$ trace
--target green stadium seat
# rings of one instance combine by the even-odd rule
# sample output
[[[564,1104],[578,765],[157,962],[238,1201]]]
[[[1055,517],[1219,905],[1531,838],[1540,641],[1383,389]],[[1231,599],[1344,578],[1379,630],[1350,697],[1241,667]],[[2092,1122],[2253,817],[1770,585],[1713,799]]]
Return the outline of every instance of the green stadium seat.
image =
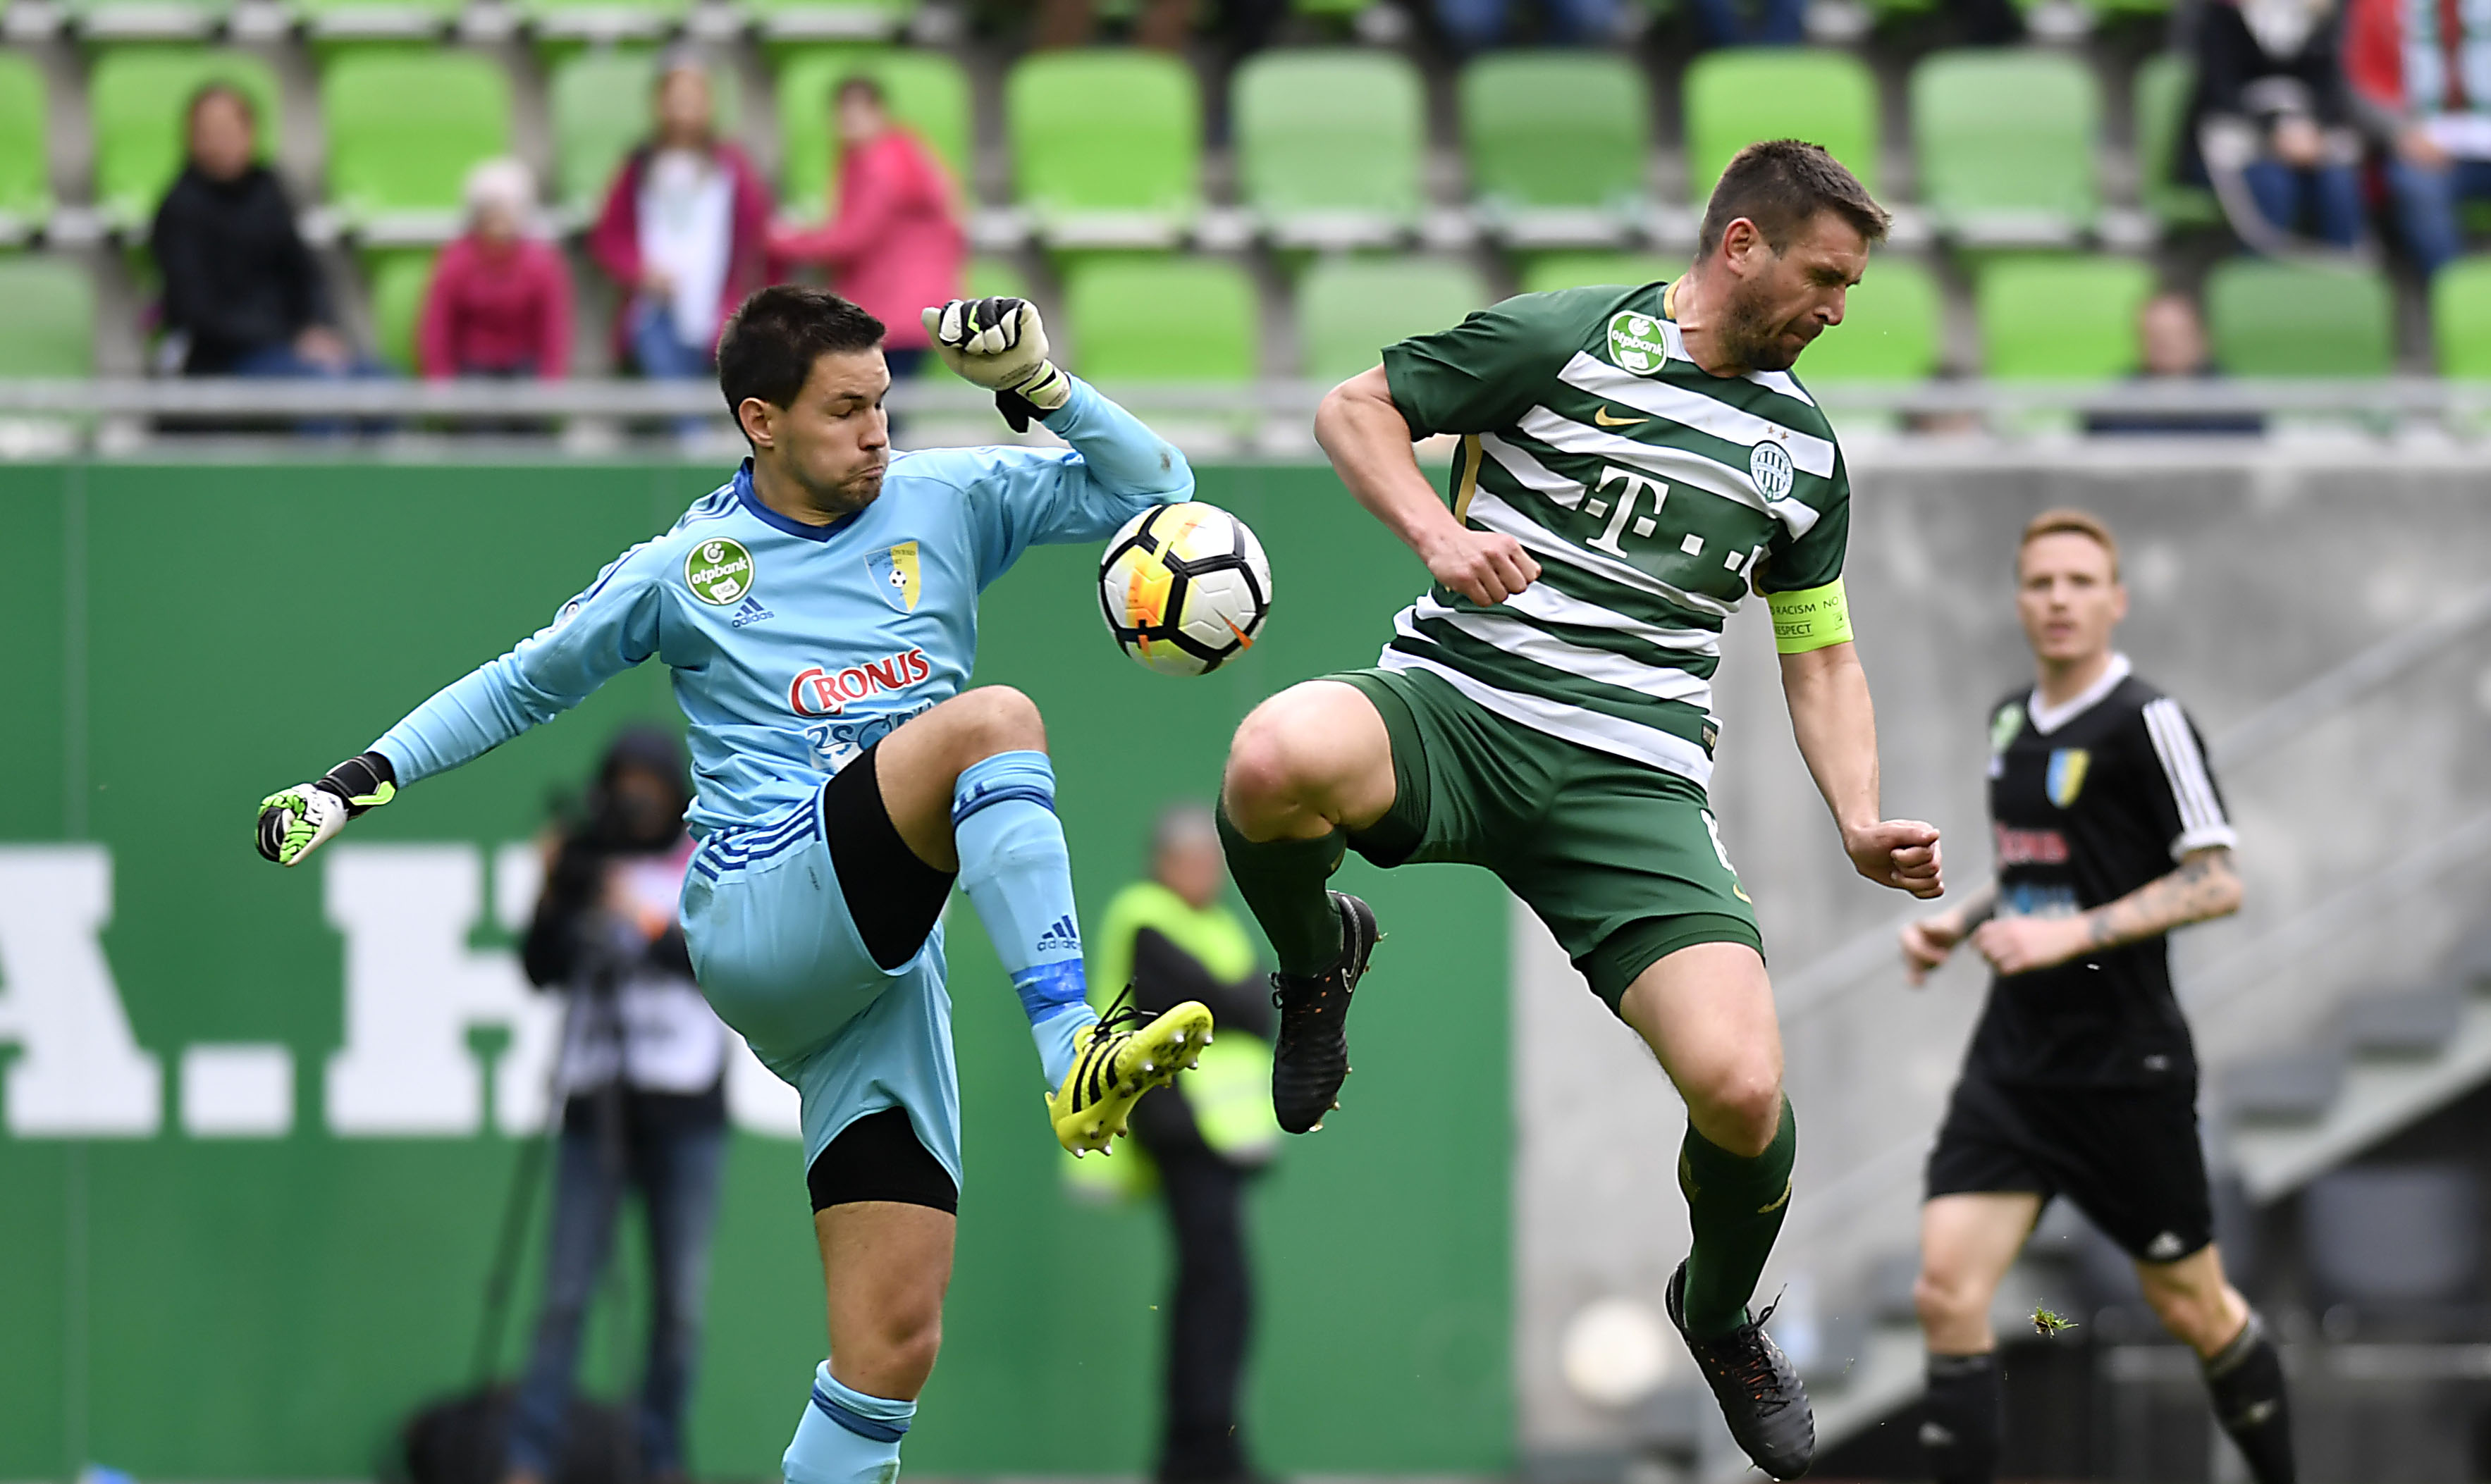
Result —
[[[837,83],[850,75],[869,75],[882,86],[894,117],[917,134],[948,167],[965,194],[973,181],[973,105],[969,82],[956,62],[942,53],[892,47],[845,46],[809,48],[788,54],[778,73],[777,89],[780,145],[779,196],[782,210],[795,218],[811,220],[824,217],[836,183],[836,160],[832,137],[832,95]]]
[[[593,219],[623,160],[649,131],[656,56],[646,49],[598,49],[584,51],[556,62],[549,73],[546,99],[554,168],[549,200],[573,221]]]
[[[512,98],[509,77],[499,61],[473,52],[410,48],[354,50],[330,62],[319,84],[327,131],[329,202],[365,228],[396,235],[408,218],[425,221],[420,235],[447,234],[460,210],[465,176],[478,161],[511,153]]]
[[[920,0],[742,0],[741,8],[769,46],[804,43],[878,41],[894,35],[908,23],[920,7]]]
[[[1986,376],[2009,380],[2100,381],[2128,376],[2139,367],[2137,314],[2155,287],[2153,269],[2134,259],[2104,256],[2005,257],[1986,264],[1978,276],[1975,295]]]
[[[1495,298],[1476,270],[1458,261],[1420,257],[1324,259],[1308,268],[1297,286],[1296,318],[1304,376],[1320,382],[1335,383],[1377,365],[1383,346],[1453,325]]]
[[[2211,190],[2202,187],[2180,184],[2174,177],[2189,98],[2194,86],[2193,67],[2183,54],[2165,51],[2149,58],[2137,68],[2132,84],[2132,140],[2139,180],[2140,200],[2146,211],[2166,228],[2208,226],[2221,222],[2221,211]]]
[[[1032,213],[1050,241],[1064,247],[1147,247],[1173,244],[1198,212],[1202,114],[1195,75],[1185,63],[1168,55],[1133,49],[1078,49],[1038,53],[1017,64],[1005,84],[1005,118],[1018,202]]]
[[[427,251],[401,251],[377,254],[368,266],[369,308],[376,356],[403,374],[419,375],[416,351],[417,333],[436,256]]]
[[[1604,219],[1612,231],[1639,214],[1644,204],[1651,128],[1650,100],[1642,73],[1623,55],[1589,51],[1506,52],[1472,62],[1460,75],[1458,95],[1462,135],[1475,194],[1513,241],[1546,240],[1567,235],[1567,218],[1584,222],[1574,232],[1597,239]]]
[[[94,372],[97,304],[93,282],[82,265],[67,258],[33,254],[0,257],[0,324],[8,327],[0,338],[0,378],[79,379]]]
[[[208,35],[224,22],[231,9],[230,0],[71,0],[65,9],[72,24],[88,43],[134,43],[194,40]]]
[[[1824,146],[1873,191],[1877,189],[1880,131],[1876,83],[1865,63],[1850,53],[1803,48],[1756,47],[1720,49],[1705,53],[1686,68],[1683,90],[1689,198],[1700,206],[1737,150],[1764,138],[1794,137]]]
[[[1941,364],[1944,328],[1943,294],[1927,267],[1908,259],[1878,256],[1860,283],[1847,291],[1844,322],[1821,334],[1803,355],[1798,369],[1806,385],[1919,381],[1934,375]]]
[[[965,270],[963,295],[974,298],[1006,297],[1035,301],[1035,294],[1029,280],[1016,265],[1009,260],[981,255],[971,259]]]
[[[1214,258],[1095,256],[1073,263],[1066,274],[1065,313],[1075,371],[1101,385],[1152,383],[1247,384],[1259,371],[1259,313],[1254,288],[1244,270],[1232,262]],[[1167,334],[1169,306],[1184,306],[1185,335]]]
[[[2227,374],[2244,377],[2374,378],[2388,375],[2394,363],[2393,312],[2389,286],[2379,273],[2234,258],[2216,266],[2206,282],[2206,314],[2214,362]]]
[[[1603,284],[1634,285],[1673,278],[1685,270],[1685,262],[1654,253],[1550,253],[1532,260],[1520,273],[1521,291],[1535,293]]]
[[[107,48],[97,59],[89,77],[88,96],[94,148],[96,202],[108,218],[125,228],[142,228],[184,165],[185,119],[190,99],[209,81],[230,82],[253,102],[258,118],[258,140],[263,158],[269,157],[281,133],[278,85],[273,70],[263,58],[237,51],[150,45]]]
[[[0,242],[20,239],[48,218],[53,204],[49,187],[46,92],[42,75],[29,56],[16,51],[0,51]]]
[[[2443,376],[2472,380],[2491,380],[2491,255],[2464,258],[2444,268],[2430,282],[2430,304],[2437,367]]]
[[[1415,225],[1421,204],[1421,170],[1425,138],[1425,89],[1414,66],[1396,53],[1347,47],[1261,53],[1238,69],[1231,92],[1241,197],[1283,246],[1347,247],[1391,241]]]
[[[1918,148],[1920,197],[1940,229],[1974,247],[2066,244],[2093,226],[2100,209],[2095,150],[2102,128],[2098,88],[2085,62],[2056,51],[1970,49],[1933,54],[1915,68],[1910,84],[1911,129]]]

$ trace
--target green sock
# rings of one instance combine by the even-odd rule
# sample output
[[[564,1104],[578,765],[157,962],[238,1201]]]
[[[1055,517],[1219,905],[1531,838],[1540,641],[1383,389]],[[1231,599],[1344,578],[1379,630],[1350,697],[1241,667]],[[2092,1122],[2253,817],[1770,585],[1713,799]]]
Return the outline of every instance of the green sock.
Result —
[[[1281,972],[1303,975],[1319,975],[1338,961],[1342,950],[1341,922],[1328,896],[1326,884],[1345,855],[1344,834],[1337,829],[1314,839],[1249,842],[1234,827],[1222,806],[1216,816],[1231,875],[1272,945]]]
[[[1690,1124],[1682,1147],[1680,1181],[1690,1209],[1693,1240],[1687,1264],[1682,1309],[1688,1332],[1699,1340],[1718,1337],[1746,1321],[1746,1305],[1781,1227],[1788,1207],[1795,1149],[1795,1118],[1785,1097],[1776,1133],[1765,1150],[1753,1158],[1740,1157],[1708,1141]]]

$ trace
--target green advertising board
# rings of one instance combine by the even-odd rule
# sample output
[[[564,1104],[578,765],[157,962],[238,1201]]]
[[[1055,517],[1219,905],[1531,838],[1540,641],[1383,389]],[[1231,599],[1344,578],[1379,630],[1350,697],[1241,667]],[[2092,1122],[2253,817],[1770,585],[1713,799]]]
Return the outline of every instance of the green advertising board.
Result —
[[[525,990],[510,960],[550,800],[578,785],[619,725],[673,715],[661,673],[631,673],[567,717],[405,796],[295,873],[259,861],[247,830],[257,799],[359,750],[425,695],[541,625],[620,550],[665,528],[720,472],[674,466],[0,466],[0,629],[9,656],[0,760],[0,1479],[64,1479],[91,1461],[160,1479],[345,1479],[385,1471],[394,1429],[422,1401],[465,1386],[493,1234],[517,1153],[536,1120],[555,1007]],[[1259,1300],[1249,1419],[1265,1466],[1287,1472],[1493,1472],[1510,1464],[1507,947],[1503,891],[1483,874],[1431,866],[1383,876],[1353,860],[1343,879],[1373,897],[1392,934],[1361,1001],[1359,1072],[1332,1127],[1290,1145],[1252,1199]],[[1066,1195],[1019,1006],[962,901],[951,934],[968,1170],[945,1350],[908,1451],[916,1473],[1134,1473],[1152,1453],[1166,1249],[1156,1208],[1086,1207]],[[1304,675],[1367,662],[1422,572],[1320,469],[1205,470],[1201,493],[1251,523],[1271,552],[1278,601],[1264,643],[1227,670],[1191,682],[1151,676],[1117,654],[1098,620],[1091,548],[1038,550],[986,595],[978,680],[1020,685],[1044,711],[1086,910],[1139,868],[1148,821],[1165,803],[1213,792],[1226,735],[1254,700]],[[690,1437],[699,1475],[774,1477],[823,1346],[820,1274],[782,1091],[743,1071]],[[592,1324],[585,1381],[610,1396],[632,1377],[636,1312],[621,1303]],[[531,1298],[524,1287],[502,1370],[514,1367]]]

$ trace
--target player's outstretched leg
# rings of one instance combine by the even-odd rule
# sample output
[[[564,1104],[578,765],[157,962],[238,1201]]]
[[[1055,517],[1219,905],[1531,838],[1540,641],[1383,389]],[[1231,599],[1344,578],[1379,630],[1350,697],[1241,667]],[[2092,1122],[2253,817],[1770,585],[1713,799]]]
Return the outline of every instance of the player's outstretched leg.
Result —
[[[1621,1013],[1654,1050],[1687,1104],[1689,1120],[1678,1166],[1693,1227],[1692,1250],[1669,1281],[1665,1305],[1713,1390],[1735,1439],[1761,1470],[1779,1480],[1804,1473],[1815,1447],[1812,1412],[1800,1377],[1772,1338],[1746,1307],[1788,1208],[1796,1124],[1780,1085],[1781,1052],[1771,991],[1760,955],[1742,943],[1706,942],[1673,951],[1636,975],[1621,1001]]]
[[[1327,882],[1345,855],[1347,831],[1373,826],[1392,806],[1396,793],[1390,737],[1372,703],[1355,687],[1337,681],[1306,682],[1267,700],[1246,718],[1234,740],[1223,778],[1218,824],[1232,877],[1272,945],[1279,966],[1272,980],[1280,1022],[1275,1050],[1273,1091],[1275,1118],[1291,1133],[1311,1132],[1333,1107],[1349,1065],[1344,1026],[1352,996],[1379,936],[1373,912],[1360,898],[1329,890]]]
[[[1926,1390],[1919,1437],[1933,1484],[1993,1484],[1999,1464],[2004,1429],[2002,1379],[1989,1314],[1994,1293],[2029,1236],[2043,1204],[2038,1194],[2010,1189],[1939,1193],[1923,1204],[1920,1228],[1921,1268],[1915,1285],[1915,1301],[1927,1348]],[[1932,1163],[1932,1181],[1940,1179],[1939,1165]]]
[[[2288,1398],[2280,1355],[2261,1321],[2225,1278],[2216,1248],[2211,1243],[2189,1256],[2171,1263],[2139,1262],[2136,1266],[2144,1295],[2168,1329],[2196,1350],[2217,1419],[2242,1452],[2257,1484],[2294,1484],[2296,1467],[2290,1437]]]

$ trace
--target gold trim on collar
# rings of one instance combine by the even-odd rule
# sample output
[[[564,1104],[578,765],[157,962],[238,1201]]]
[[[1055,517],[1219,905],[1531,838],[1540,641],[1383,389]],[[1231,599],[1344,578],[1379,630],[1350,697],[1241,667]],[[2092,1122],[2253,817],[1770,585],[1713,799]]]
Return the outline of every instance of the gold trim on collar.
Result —
[[[1675,297],[1682,279],[1673,279],[1664,288],[1662,310],[1662,318],[1675,322]]]

